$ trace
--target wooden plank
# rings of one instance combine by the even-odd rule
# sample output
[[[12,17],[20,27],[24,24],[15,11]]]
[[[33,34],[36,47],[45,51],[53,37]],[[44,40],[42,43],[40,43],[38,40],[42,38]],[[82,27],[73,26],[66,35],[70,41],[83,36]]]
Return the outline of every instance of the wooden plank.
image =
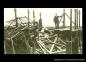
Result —
[[[13,49],[13,54],[15,54],[14,43],[11,37],[11,41]]]
[[[64,50],[53,52],[50,53],[52,54],[56,54],[54,53],[60,54],[61,53],[62,55],[63,51],[65,55],[66,53],[65,54],[66,50],[64,48]]]
[[[30,53],[31,48],[28,42],[28,39],[27,41],[25,36],[24,35],[25,41],[25,43],[27,47],[28,53]]]
[[[67,44],[60,38],[58,38],[58,41],[59,39],[62,43]]]
[[[10,38],[12,38],[16,37],[20,32],[17,33]]]
[[[48,42],[44,41],[43,42],[50,44],[54,44],[60,46],[66,46],[59,43],[55,43],[50,40],[46,41]],[[65,44],[66,44],[66,43],[65,42]]]
[[[35,54],[39,54],[37,50],[36,50]]]
[[[28,10],[28,28],[29,26],[29,8]]]
[[[44,53],[45,55],[46,53],[46,52],[42,47],[38,41],[38,43],[41,49]]]
[[[76,9],[74,9],[75,13],[75,30],[76,28]]]
[[[52,51],[55,45],[55,44],[54,44],[51,46],[50,53],[50,55]],[[57,37],[55,37],[54,43],[55,43],[56,43],[57,39]]]
[[[70,16],[67,15],[67,13],[64,14],[70,19]]]
[[[18,23],[17,16],[17,12],[15,8],[14,7],[15,17],[16,23],[16,27],[18,27]]]
[[[38,41],[43,48],[49,53],[48,49],[46,49],[44,45],[40,43],[42,41]]]
[[[79,29],[80,27],[80,9],[79,11]]]
[[[72,52],[72,9],[70,9],[70,42],[71,46],[69,47],[71,50],[70,55]]]
[[[63,28],[65,28],[65,8],[63,11],[64,16],[63,14]]]
[[[77,15],[77,30],[78,28],[78,9],[76,9]]]

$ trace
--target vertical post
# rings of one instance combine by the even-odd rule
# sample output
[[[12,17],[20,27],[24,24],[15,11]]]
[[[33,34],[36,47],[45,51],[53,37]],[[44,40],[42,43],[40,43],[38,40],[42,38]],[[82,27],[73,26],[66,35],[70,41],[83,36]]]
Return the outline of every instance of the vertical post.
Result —
[[[79,41],[78,43],[79,39],[77,38],[77,34],[74,38],[74,39],[72,43],[72,54],[78,54],[78,49]],[[77,32],[77,31],[76,30],[76,32]]]
[[[75,13],[75,30],[76,28],[76,9],[74,9]]]
[[[71,52],[69,53],[72,53],[72,9],[70,9],[70,39],[71,47],[70,48]]]
[[[26,42],[28,53],[30,53],[30,49],[31,50],[28,42],[30,41],[30,31],[31,30],[27,29],[27,32],[28,36],[25,42]],[[29,8],[28,10],[28,27],[29,29]]]
[[[15,17],[16,23],[16,27],[18,27],[18,23],[17,16],[17,12],[15,8],[14,9]]]
[[[39,30],[43,29],[42,28],[42,22],[41,13],[40,11],[40,15],[39,24]]]
[[[65,8],[63,11],[64,16],[63,14],[63,28],[65,28]]]
[[[77,30],[78,28],[78,9],[76,9],[76,14],[77,18],[76,16],[77,20]]]
[[[40,25],[42,28],[42,22],[41,15],[41,11],[40,14],[40,18],[39,23],[40,21]]]
[[[28,28],[29,26],[29,8],[28,10]]]
[[[33,9],[33,21],[34,23],[33,24],[35,25],[35,14]]]
[[[71,54],[72,52],[72,9],[70,9],[70,32],[69,30],[70,37],[69,37],[67,38],[66,36],[66,52],[67,54]],[[67,39],[69,38],[69,40]]]
[[[76,51],[76,55],[78,53],[78,49],[79,43],[79,30],[78,29],[76,35],[77,33],[77,37],[76,44],[77,42]],[[79,19],[78,18],[79,17],[78,14],[78,8],[77,10],[77,30],[78,28],[78,23]]]
[[[73,38],[74,40],[72,42],[72,54],[77,54],[78,52],[78,31],[75,30],[74,33],[75,31],[75,37]],[[78,9],[75,9],[75,14],[76,12],[75,19],[76,25],[76,29],[78,29]]]
[[[70,9],[70,32],[72,38],[72,9]],[[71,41],[71,38],[70,39]]]
[[[34,33],[33,44],[34,44],[33,48],[33,52],[35,55],[36,45],[35,47],[36,43],[36,36],[35,38],[36,31],[34,29],[33,35]],[[35,28],[35,14],[33,9],[33,24]]]
[[[6,52],[5,41],[4,42],[4,54],[6,54]]]
[[[79,11],[79,29],[80,27],[80,9]]]
[[[81,34],[80,25],[80,9],[79,12],[79,46],[80,48],[78,49],[81,49],[81,40],[80,42],[81,38]]]
[[[40,13],[40,20],[41,18],[41,11]]]

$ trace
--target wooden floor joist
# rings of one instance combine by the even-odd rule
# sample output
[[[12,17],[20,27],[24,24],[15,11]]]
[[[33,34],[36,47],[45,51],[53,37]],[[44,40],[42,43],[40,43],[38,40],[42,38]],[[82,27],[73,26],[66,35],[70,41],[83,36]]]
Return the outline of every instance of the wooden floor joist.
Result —
[[[52,54],[67,54],[64,52],[66,52],[65,48],[64,50],[53,52],[50,53]]]
[[[45,49],[47,53],[49,53],[48,49],[42,44],[41,45],[41,41],[38,41],[41,46]]]
[[[46,52],[42,47],[38,41],[38,43],[39,45],[44,54],[46,54]]]
[[[62,43],[67,44],[60,38],[58,38],[58,41],[59,39]]]
[[[51,47],[50,51],[50,55],[55,45],[54,43]],[[55,44],[57,40],[57,36],[54,41]]]

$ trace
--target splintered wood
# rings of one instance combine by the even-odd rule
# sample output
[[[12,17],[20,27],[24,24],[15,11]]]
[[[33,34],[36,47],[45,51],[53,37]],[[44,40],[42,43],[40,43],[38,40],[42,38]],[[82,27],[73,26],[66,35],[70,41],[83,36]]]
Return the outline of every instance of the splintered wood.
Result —
[[[54,47],[54,45],[56,44],[53,44],[50,50],[50,55],[52,51]],[[54,41],[54,43],[56,43],[57,40],[57,36]]]
[[[33,20],[30,19],[30,15],[29,15],[30,13],[28,8],[28,16],[26,17],[27,16],[23,17],[17,17],[17,13],[16,9],[14,9],[15,19],[13,19],[9,21],[8,20],[9,26],[4,28],[5,29],[4,32],[4,52],[5,54],[9,53],[6,51],[11,51],[10,49],[12,49],[12,55],[13,54],[19,54],[17,53],[22,54],[67,54],[67,53],[69,54],[78,53],[79,50],[79,53],[82,52],[82,40],[83,42],[81,35],[82,37],[82,31],[80,25],[80,19],[81,21],[80,16],[80,9],[78,12],[78,9],[75,9],[74,15],[75,15],[74,19],[75,18],[73,22],[72,17],[73,19],[72,14],[73,16],[72,12],[73,13],[72,9],[70,9],[70,16],[65,12],[65,8],[63,11],[63,14],[61,16],[57,16],[56,15],[57,19],[55,23],[56,27],[46,27],[46,28],[41,25],[43,25],[42,22],[41,12],[40,15],[39,23],[36,21],[35,16],[35,12],[33,9]],[[65,25],[66,19],[66,15],[67,17],[68,18],[70,22],[69,25],[71,26],[65,26],[66,24]],[[59,26],[61,22],[63,22],[63,26]],[[57,21],[59,22],[57,25]],[[74,28],[73,26],[72,24],[74,24]],[[79,21],[79,25],[78,23]],[[62,18],[59,18],[60,17]],[[11,46],[8,46],[9,45]]]

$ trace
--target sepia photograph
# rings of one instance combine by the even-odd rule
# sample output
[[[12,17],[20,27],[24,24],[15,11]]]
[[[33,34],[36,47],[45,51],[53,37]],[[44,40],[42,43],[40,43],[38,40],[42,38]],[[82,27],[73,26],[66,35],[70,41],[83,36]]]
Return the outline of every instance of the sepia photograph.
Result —
[[[82,8],[4,8],[4,54],[83,54],[83,32],[82,25],[83,21],[82,16]]]

